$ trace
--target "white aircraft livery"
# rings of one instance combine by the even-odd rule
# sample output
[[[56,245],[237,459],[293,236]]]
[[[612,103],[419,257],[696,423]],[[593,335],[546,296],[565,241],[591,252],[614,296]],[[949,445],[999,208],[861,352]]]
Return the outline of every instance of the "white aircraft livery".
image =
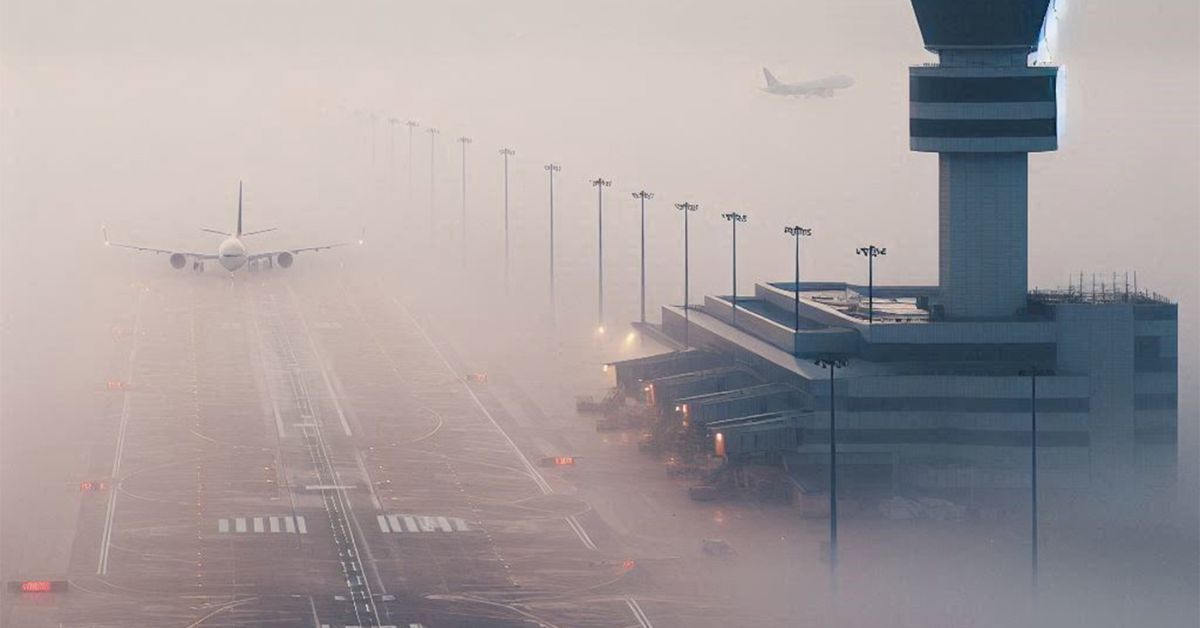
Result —
[[[835,90],[847,88],[854,84],[853,78],[842,75],[836,75],[810,81],[795,83],[784,83],[779,81],[765,66],[763,72],[766,82],[766,86],[760,89],[770,94],[784,96],[811,96],[830,97],[834,95]]]
[[[182,269],[190,263],[193,271],[203,271],[207,260],[217,260],[221,266],[229,272],[233,272],[249,265],[251,270],[257,270],[260,266],[288,268],[292,265],[295,255],[305,252],[313,252],[348,245],[350,242],[342,242],[256,253],[250,253],[243,239],[249,236],[275,231],[275,227],[251,231],[243,231],[242,185],[239,181],[236,230],[231,233],[213,229],[204,228],[200,230],[226,237],[217,248],[216,254],[161,249],[152,247],[113,242],[108,238],[107,228],[103,229],[105,245],[168,255],[171,266],[177,269]],[[362,237],[356,242],[361,245],[363,241]]]

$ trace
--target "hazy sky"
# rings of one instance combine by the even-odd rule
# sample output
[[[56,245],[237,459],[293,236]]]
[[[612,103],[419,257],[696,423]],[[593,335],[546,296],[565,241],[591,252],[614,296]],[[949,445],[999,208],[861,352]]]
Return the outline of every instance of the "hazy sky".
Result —
[[[72,269],[87,268],[103,221],[132,238],[167,240],[185,248],[211,245],[193,226],[228,226],[235,180],[246,179],[253,223],[286,222],[295,238],[319,236],[380,219],[374,191],[395,189],[379,167],[363,176],[368,144],[351,112],[366,109],[443,128],[436,154],[444,203],[457,204],[455,136],[474,136],[472,198],[496,204],[499,146],[516,147],[513,185],[517,230],[537,237],[544,204],[543,162],[560,161],[564,265],[592,259],[593,192],[585,181],[600,175],[614,180],[611,247],[617,268],[631,264],[636,228],[627,191],[644,186],[660,194],[650,222],[654,263],[676,273],[677,218],[669,203],[692,199],[705,207],[694,229],[696,294],[727,286],[727,228],[717,215],[735,208],[751,214],[743,239],[742,282],[786,278],[790,266],[783,224],[808,224],[818,230],[805,255],[805,272],[810,278],[864,280],[865,271],[852,249],[869,241],[889,247],[889,257],[877,270],[880,282],[927,283],[936,280],[936,157],[907,149],[907,65],[927,61],[909,3],[903,0],[708,2],[626,0],[592,4],[533,0],[456,2],[4,1],[0,2],[0,276],[10,289],[25,256],[49,257]],[[1195,391],[1200,219],[1200,51],[1195,0],[1116,2],[1058,1],[1061,26],[1049,48],[1066,73],[1063,149],[1031,157],[1030,285],[1061,285],[1072,272],[1137,271],[1140,283],[1181,301],[1181,391]],[[764,64],[786,81],[843,73],[856,77],[855,87],[833,99],[785,100],[758,92]],[[1195,392],[1184,392],[1184,439],[1195,440]],[[416,181],[428,182],[428,137],[421,135]],[[382,129],[376,135],[379,162],[391,157]],[[659,293],[678,282],[652,276]]]

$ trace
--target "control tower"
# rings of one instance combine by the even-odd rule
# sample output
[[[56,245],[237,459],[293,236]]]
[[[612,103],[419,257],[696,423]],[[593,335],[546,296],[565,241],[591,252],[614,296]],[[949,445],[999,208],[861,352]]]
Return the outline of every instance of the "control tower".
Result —
[[[1057,150],[1056,67],[1028,65],[1028,55],[1036,50],[1050,0],[911,0],[926,48],[939,56],[939,64],[910,67],[910,149],[939,154],[939,294],[931,300],[936,317],[952,320],[1010,318],[1027,306],[1028,153]]]

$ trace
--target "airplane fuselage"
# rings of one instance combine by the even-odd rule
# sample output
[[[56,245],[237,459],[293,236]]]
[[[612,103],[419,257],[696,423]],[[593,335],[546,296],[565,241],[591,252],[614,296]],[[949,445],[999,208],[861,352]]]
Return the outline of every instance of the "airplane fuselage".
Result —
[[[787,83],[779,82],[764,69],[764,73],[768,73],[768,85],[759,89],[767,93],[782,96],[815,96],[828,97],[834,95],[835,90],[844,89],[853,85],[854,81],[851,77],[843,75],[831,76],[816,80],[796,83]]]
[[[247,251],[245,246],[239,238],[235,237],[230,237],[221,243],[218,249],[218,260],[222,267],[231,272],[235,271],[243,267],[247,261]]]

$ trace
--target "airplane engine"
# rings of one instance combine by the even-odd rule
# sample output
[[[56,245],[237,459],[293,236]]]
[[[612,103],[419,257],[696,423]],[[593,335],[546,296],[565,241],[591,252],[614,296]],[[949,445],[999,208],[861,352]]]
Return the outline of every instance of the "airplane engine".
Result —
[[[283,252],[277,255],[277,261],[278,265],[282,268],[289,268],[292,264],[294,258],[292,254],[288,252]]]
[[[187,263],[187,259],[186,255],[179,253],[172,253],[169,258],[169,262],[174,269],[183,269]]]

